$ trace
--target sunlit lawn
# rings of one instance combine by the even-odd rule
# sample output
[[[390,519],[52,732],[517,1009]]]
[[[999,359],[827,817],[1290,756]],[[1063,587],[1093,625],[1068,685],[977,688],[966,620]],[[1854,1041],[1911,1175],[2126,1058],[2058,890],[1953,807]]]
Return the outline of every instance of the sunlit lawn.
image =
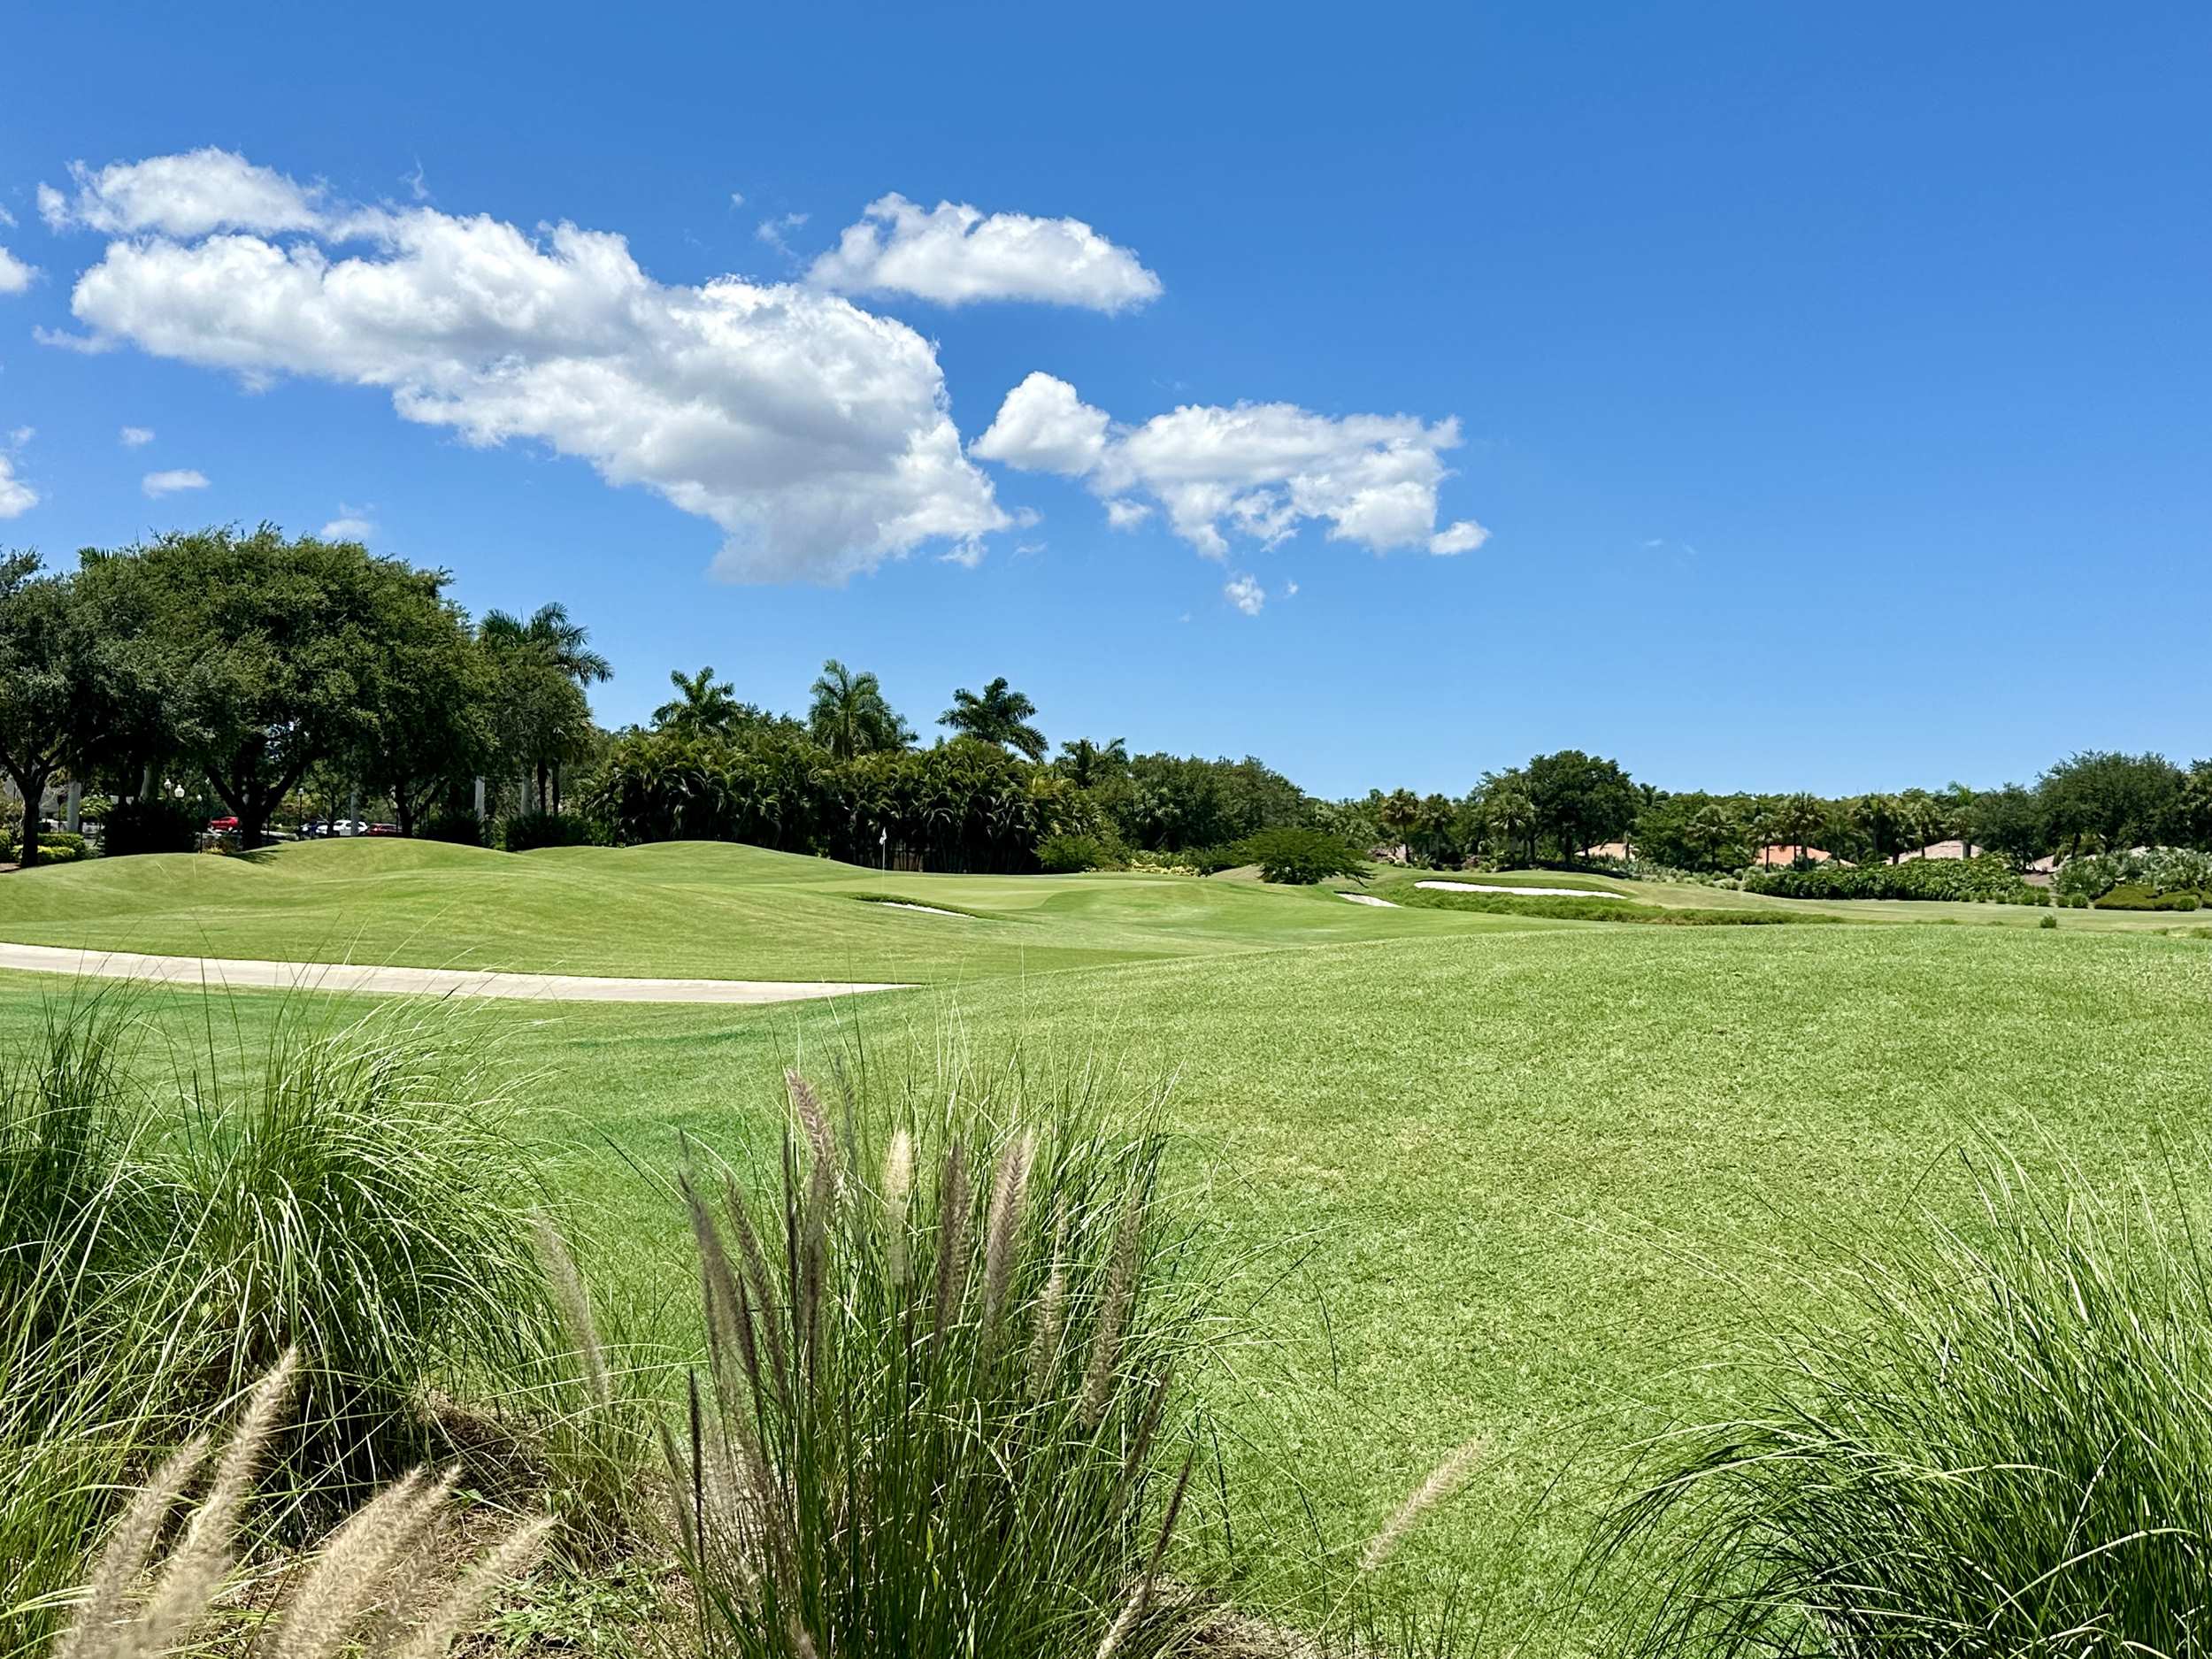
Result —
[[[927,1071],[949,1025],[985,1053],[1020,1045],[1039,1068],[1102,1062],[1131,1100],[1167,1081],[1182,1178],[1238,1327],[1231,1360],[1200,1382],[1223,1425],[1240,1558],[1258,1590],[1292,1596],[1310,1538],[1300,1488],[1332,1541],[1356,1540],[1443,1450],[1479,1431],[1496,1444],[1483,1480],[1408,1554],[1410,1578],[1446,1566],[1509,1585],[1507,1614],[1542,1652],[1603,1647],[1585,1617],[1557,1607],[1586,1502],[1617,1471],[1624,1436],[1717,1398],[1721,1380],[1698,1368],[1726,1353],[1747,1293],[1801,1308],[1825,1263],[1963,1190],[1953,1151],[1978,1128],[2004,1133],[2032,1162],[2056,1148],[2116,1182],[2155,1166],[2162,1139],[2193,1148],[2212,1091],[2212,949],[2195,939],[1953,927],[1671,929],[1586,926],[1256,952],[1009,979],[843,1003],[749,1010],[480,1007],[462,1018],[499,1053],[553,1193],[588,1220],[597,1275],[624,1286],[643,1318],[692,1294],[670,1213],[642,1175],[672,1166],[680,1132],[726,1148],[760,1143],[778,1119],[777,1070],[792,1057],[816,1070],[858,1040],[876,1067]],[[139,995],[148,1063],[252,1042],[276,1015],[277,998]],[[67,982],[0,976],[0,1032],[21,1033]],[[1185,1526],[1191,1549],[1222,1547],[1212,1499]],[[1532,1531],[1518,1517],[1574,1454],[1579,1457]]]

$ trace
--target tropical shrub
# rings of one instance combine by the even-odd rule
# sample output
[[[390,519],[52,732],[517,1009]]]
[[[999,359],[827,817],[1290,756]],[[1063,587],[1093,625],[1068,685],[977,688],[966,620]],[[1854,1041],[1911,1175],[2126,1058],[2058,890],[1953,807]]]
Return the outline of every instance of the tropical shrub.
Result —
[[[1751,1398],[1742,1414],[1655,1442],[1650,1479],[1618,1509],[1602,1541],[1601,1558],[1650,1546],[1662,1566],[1642,1652],[1671,1655],[2064,1655],[2202,1653],[2212,1640],[2212,1277],[2196,1243],[2201,1205],[2195,1193],[2114,1198],[2100,1185],[2072,1176],[2045,1194],[2007,1168],[1983,1179],[1983,1224],[1935,1226],[1895,1260],[1861,1262],[1847,1281],[1851,1307],[1832,1326],[1782,1330],[1751,1362]]]
[[[1036,857],[1039,868],[1045,874],[1078,873],[1087,871],[1123,869],[1126,855],[1100,836],[1069,833],[1057,833],[1046,836],[1038,844]]]
[[[2004,859],[1991,853],[1967,859],[1914,859],[1893,864],[1882,863],[1850,866],[1831,864],[1756,872],[1743,878],[1743,890],[1770,895],[1809,899],[1971,901],[2047,905],[2050,891],[2026,884]]]
[[[1237,844],[1240,863],[1258,865],[1264,881],[1294,885],[1312,885],[1334,877],[1363,877],[1367,861],[1360,851],[1340,839],[1323,831],[1292,827],[1264,829]]]
[[[506,852],[519,853],[546,847],[573,847],[596,844],[601,839],[592,820],[583,814],[531,810],[512,815],[501,822],[499,828],[501,846]]]
[[[104,852],[109,856],[191,852],[197,847],[199,821],[182,803],[154,795],[115,804],[105,818]]]
[[[2070,859],[2058,870],[2054,881],[2055,890],[2064,895],[2080,895],[2093,901],[2123,885],[2140,886],[2154,895],[2186,890],[2201,893],[2212,891],[2212,853],[2185,848],[2160,847],[2123,852],[2089,855]]]
[[[62,862],[68,857],[82,857],[88,856],[89,849],[87,838],[80,833],[72,831],[41,831],[39,841],[42,855],[58,853],[63,855]]]
[[[422,839],[453,844],[480,847],[486,845],[486,824],[472,810],[446,808],[433,813],[425,819],[419,832]]]
[[[79,861],[88,855],[80,837],[75,844],[63,840],[50,840],[42,836],[39,845],[39,862],[42,864],[61,864]]]

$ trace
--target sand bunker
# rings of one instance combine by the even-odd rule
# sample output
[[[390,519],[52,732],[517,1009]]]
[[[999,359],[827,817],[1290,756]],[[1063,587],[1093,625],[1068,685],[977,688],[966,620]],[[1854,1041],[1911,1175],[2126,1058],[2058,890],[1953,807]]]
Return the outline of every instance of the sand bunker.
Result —
[[[1621,900],[1624,895],[1596,890],[1534,886],[1510,886],[1431,879],[1417,881],[1415,885],[1421,888],[1439,891],[1517,895],[1559,896],[1607,900]]]

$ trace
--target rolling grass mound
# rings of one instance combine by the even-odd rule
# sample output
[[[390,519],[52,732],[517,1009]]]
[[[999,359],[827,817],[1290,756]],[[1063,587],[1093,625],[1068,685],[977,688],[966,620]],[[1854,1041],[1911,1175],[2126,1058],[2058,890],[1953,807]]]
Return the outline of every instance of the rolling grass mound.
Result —
[[[1133,960],[1551,926],[1542,918],[1393,911],[1344,905],[1327,891],[1133,874],[1023,877],[903,874],[722,842],[670,842],[622,849],[560,848],[515,855],[439,843],[365,838],[294,844],[244,858],[184,855],[100,860],[0,879],[0,939],[26,943],[168,955],[619,975],[948,983]],[[896,902],[953,910],[968,918],[958,930]]]

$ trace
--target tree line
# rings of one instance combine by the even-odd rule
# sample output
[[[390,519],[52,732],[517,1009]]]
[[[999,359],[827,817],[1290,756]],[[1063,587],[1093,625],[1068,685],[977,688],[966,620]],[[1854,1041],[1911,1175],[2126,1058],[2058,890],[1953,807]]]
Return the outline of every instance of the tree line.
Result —
[[[1314,798],[1262,761],[1131,753],[1125,739],[1072,738],[1052,753],[1033,701],[1002,677],[954,691],[926,744],[869,672],[828,660],[796,716],[744,703],[711,666],[670,674],[671,694],[645,725],[609,733],[593,721],[587,692],[612,671],[561,605],[472,619],[446,595],[450,578],[347,542],[288,537],[268,526],[173,533],[116,550],[85,549],[74,572],[50,572],[30,553],[0,559],[0,764],[27,803],[23,857],[36,860],[39,801],[61,776],[108,795],[110,851],[188,846],[210,803],[235,818],[240,846],[261,845],[273,822],[358,790],[388,810],[402,833],[482,840],[476,782],[491,779],[490,806],[511,848],[557,840],[728,839],[870,863],[895,852],[926,867],[1016,872],[1162,858],[1189,862],[1268,830],[1316,830],[1356,850],[1400,849],[1424,864],[1582,862],[1597,848],[1626,841],[1645,863],[1697,872],[1740,870],[1774,845],[1866,863],[1955,838],[2015,862],[2148,844],[2212,846],[2212,763],[2099,751],[2059,760],[2031,784],[1854,795],[1668,793],[1638,782],[1615,760],[1569,749],[1485,775],[1462,797],[1397,789],[1337,802]]]

